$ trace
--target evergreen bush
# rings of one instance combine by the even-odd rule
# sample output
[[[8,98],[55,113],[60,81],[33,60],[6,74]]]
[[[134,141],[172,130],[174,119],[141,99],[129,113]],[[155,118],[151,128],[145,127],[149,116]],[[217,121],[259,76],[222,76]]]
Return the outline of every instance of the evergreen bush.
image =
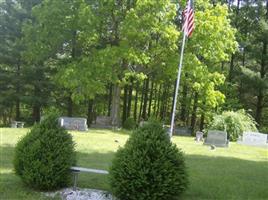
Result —
[[[210,129],[226,131],[228,135],[228,139],[231,141],[236,141],[241,134],[245,131],[257,131],[256,124],[255,120],[248,114],[243,110],[240,110],[236,112],[232,111],[228,111],[224,112],[220,115],[215,115],[212,122],[210,123],[209,128]]]
[[[27,185],[35,189],[42,190],[51,190],[63,187],[67,185],[71,179],[70,168],[75,162],[75,158],[74,143],[71,135],[67,133],[68,132],[58,126],[57,117],[54,115],[48,115],[40,124],[36,124],[27,135],[22,138],[16,145],[14,163],[15,173],[20,176],[23,182]]]
[[[124,123],[123,125],[123,129],[124,128],[128,130],[132,130],[135,129],[137,125],[136,124],[135,120],[132,118],[127,118]]]
[[[112,191],[117,198],[124,200],[161,200],[166,199],[170,200],[179,195],[187,188],[188,182],[188,178],[183,154],[175,145],[171,143],[167,133],[164,130],[160,124],[155,122],[150,122],[135,131],[130,137],[124,147],[118,150],[112,163],[110,170],[110,180]]]

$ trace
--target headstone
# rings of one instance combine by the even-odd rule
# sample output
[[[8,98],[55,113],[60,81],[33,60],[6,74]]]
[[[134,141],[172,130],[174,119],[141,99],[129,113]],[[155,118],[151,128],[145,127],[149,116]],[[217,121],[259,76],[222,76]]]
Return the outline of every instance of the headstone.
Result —
[[[195,138],[197,142],[203,141],[203,137],[204,133],[200,131],[197,131],[196,134],[196,138]]]
[[[174,135],[183,135],[190,136],[192,131],[191,130],[189,127],[175,127],[174,130]]]
[[[207,138],[205,140],[204,144],[209,145],[213,145],[217,147],[228,147],[229,141],[228,143],[227,136],[227,132],[223,131],[215,130],[209,130],[208,133]]]
[[[91,126],[91,127],[98,128],[112,128],[111,123],[111,117],[107,116],[97,116],[96,120],[95,121]]]
[[[86,131],[88,130],[87,123],[87,119],[85,118],[66,117],[61,117],[60,116],[59,121],[60,126],[68,130],[75,130],[82,131]]]
[[[11,124],[11,128],[24,128],[24,126],[25,122],[17,121],[12,121]]]
[[[244,132],[242,137],[239,141],[238,139],[238,144],[250,145],[253,146],[266,146],[268,147],[267,139],[268,135],[266,134],[255,132]]]

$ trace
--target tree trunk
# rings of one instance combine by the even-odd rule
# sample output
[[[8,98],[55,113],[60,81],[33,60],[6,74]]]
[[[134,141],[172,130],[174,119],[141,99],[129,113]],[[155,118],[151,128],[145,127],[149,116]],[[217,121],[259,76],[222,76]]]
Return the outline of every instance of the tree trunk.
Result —
[[[151,113],[151,108],[153,96],[154,88],[154,83],[155,82],[151,81],[151,85],[150,92],[149,100],[148,113],[148,117],[150,117]]]
[[[149,79],[146,79],[145,82],[144,98],[143,109],[142,114],[142,118],[145,120],[147,120],[147,110],[148,96],[149,83]]]
[[[33,121],[35,122],[39,122],[40,120],[40,114],[41,108],[39,104],[37,103],[36,102],[33,106]]]
[[[108,105],[108,111],[107,115],[110,116],[111,112],[112,97],[112,84],[110,84],[109,87],[109,92]]]
[[[17,67],[17,80],[18,80],[16,84],[16,114],[15,118],[17,122],[18,121],[20,120],[20,88],[21,90],[20,85],[20,64],[18,64]]]
[[[201,115],[200,124],[199,130],[202,131],[203,131],[204,127],[205,119],[205,111],[203,111]]]
[[[19,121],[20,119],[20,100],[18,97],[16,100],[16,118],[15,116],[16,121]]]
[[[188,88],[186,84],[185,83],[183,87],[182,98],[181,109],[180,120],[184,122],[186,121],[186,104],[187,92]]]
[[[93,105],[94,101],[91,99],[89,100],[88,101],[88,105],[87,120],[87,124],[89,128],[93,120]]]
[[[162,96],[161,102],[160,117],[162,121],[165,117],[166,115],[166,102],[167,104],[166,99],[167,94],[166,96],[166,91],[167,89],[165,84],[164,86]]]
[[[126,84],[124,87],[124,91],[123,104],[123,108],[122,119],[122,123],[123,125],[127,117],[127,109],[128,95],[128,87]]]
[[[132,99],[133,85],[133,80],[131,80],[131,85],[129,86],[128,95],[127,111],[127,118],[129,118],[131,113],[131,109]]]
[[[137,118],[137,110],[138,98],[139,88],[139,84],[137,81],[136,86],[136,92],[135,96],[134,111],[134,119],[136,122]]]
[[[174,83],[174,87],[173,92],[172,101],[171,112],[171,116],[170,114],[171,117],[169,118],[172,118],[173,109],[175,101],[176,90],[177,78]]]
[[[33,114],[32,112],[33,118],[33,122],[39,122],[40,120],[40,115],[41,107],[40,102],[39,102],[35,100],[33,103]],[[40,96],[39,92],[40,94],[39,88],[36,86],[34,86],[34,95],[35,97],[39,97]]]
[[[256,114],[256,118],[255,116],[256,121],[258,124],[259,127],[261,124],[262,113],[263,107],[264,94],[263,90],[266,89],[262,86],[260,86],[258,93],[257,99]],[[266,73],[265,68],[266,64],[267,48],[267,44],[266,40],[264,40],[263,45],[262,57],[261,62],[260,76],[262,80],[264,80]]]
[[[192,114],[191,119],[191,124],[190,126],[193,132],[195,130],[196,120],[197,105],[198,103],[198,94],[199,93],[195,92],[194,97],[194,101]]]
[[[156,110],[156,114],[155,114],[157,118],[159,115],[160,108],[161,94],[162,88],[162,84],[160,84],[158,92],[157,103]]]
[[[144,97],[145,83],[144,81],[143,83],[142,90],[142,94],[140,103],[140,107],[138,121],[141,121],[142,110],[143,106]]]
[[[113,127],[119,127],[120,125],[120,99],[121,89],[119,85],[115,84],[113,87],[112,101],[111,112],[111,122]]]
[[[71,94],[70,94],[67,100],[67,115],[68,117],[72,117],[73,115],[73,102],[71,96]]]
[[[231,82],[233,78],[234,68],[234,54],[232,54],[230,64],[229,75],[228,80],[229,78],[229,82]]]

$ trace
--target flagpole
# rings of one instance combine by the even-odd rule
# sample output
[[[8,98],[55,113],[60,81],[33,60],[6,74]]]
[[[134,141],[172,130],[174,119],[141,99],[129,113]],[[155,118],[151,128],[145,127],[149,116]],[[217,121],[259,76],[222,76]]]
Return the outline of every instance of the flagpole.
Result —
[[[175,116],[176,110],[177,99],[179,88],[180,80],[182,68],[182,64],[183,60],[184,49],[186,38],[186,31],[183,31],[184,35],[183,33],[183,39],[181,49],[180,60],[178,68],[178,72],[177,77],[175,93],[173,108],[172,112],[172,116],[170,130],[169,135],[171,138],[173,133],[174,127]]]

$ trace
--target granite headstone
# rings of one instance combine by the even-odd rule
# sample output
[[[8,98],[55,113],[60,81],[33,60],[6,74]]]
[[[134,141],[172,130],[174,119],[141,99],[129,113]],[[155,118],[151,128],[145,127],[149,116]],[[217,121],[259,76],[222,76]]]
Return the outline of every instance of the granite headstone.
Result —
[[[174,130],[174,135],[183,135],[190,136],[192,131],[191,130],[189,127],[175,127]]]
[[[59,121],[60,126],[68,130],[75,130],[82,131],[86,131],[88,130],[87,123],[87,119],[85,118],[66,117],[61,117],[60,116]]]
[[[227,132],[223,131],[215,130],[209,130],[207,135],[207,139],[206,137],[204,144],[209,145],[213,145],[217,147],[228,147],[229,141],[227,139]]]
[[[113,127],[111,125],[111,117],[107,116],[97,116],[95,121],[92,125],[91,123],[91,127],[98,128],[109,128]]]

